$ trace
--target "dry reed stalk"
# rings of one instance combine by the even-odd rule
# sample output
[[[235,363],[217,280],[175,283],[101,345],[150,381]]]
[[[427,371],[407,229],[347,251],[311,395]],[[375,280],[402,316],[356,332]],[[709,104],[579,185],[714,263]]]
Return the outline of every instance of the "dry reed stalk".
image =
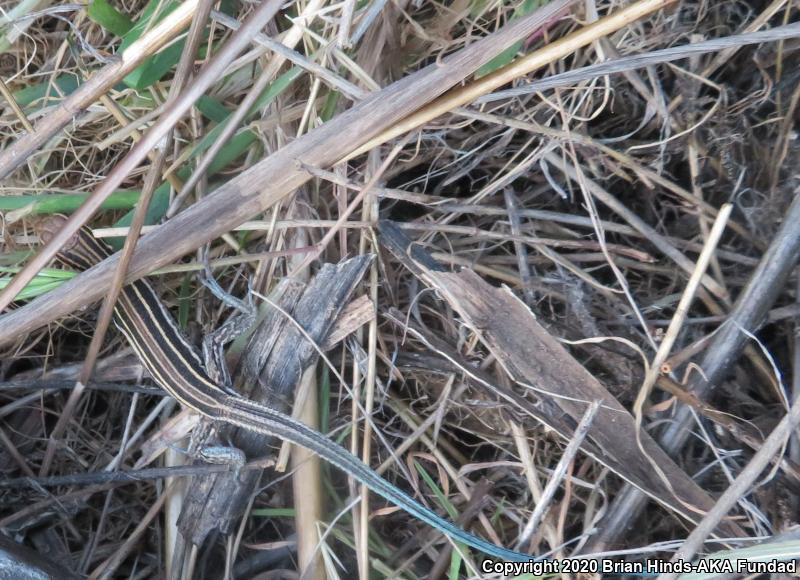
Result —
[[[413,130],[430,121],[460,106],[467,104],[495,89],[554,62],[599,39],[611,34],[645,16],[672,4],[676,0],[639,0],[634,3],[576,31],[569,35],[546,45],[542,48],[494,72],[442,96],[391,127],[391,129],[373,138],[342,158],[342,162],[351,159],[398,136]]]
[[[291,143],[224,185],[141,240],[130,266],[128,282],[185,254],[271,206],[311,178],[302,168],[301,163],[326,166],[338,162],[342,151],[356,148],[372,136],[419,108],[420,104],[435,97],[488,61],[498,50],[538,29],[569,4],[571,0],[555,0],[528,17],[516,22],[448,57],[446,67],[429,67],[388,87],[341,115]],[[173,109],[158,122],[159,132],[152,128],[92,194],[47,247],[39,252],[0,294],[0,299],[8,303],[55,254],[111,193],[182,114],[180,109]],[[118,258],[113,258],[52,292],[17,310],[0,317],[3,329],[0,344],[7,344],[27,327],[36,328],[95,300],[105,291]],[[187,108],[207,87],[197,79],[182,97],[181,102]],[[240,50],[229,43],[217,56],[217,63]],[[240,29],[239,42],[246,41],[255,26]],[[211,82],[215,68],[204,68],[206,80]],[[83,288],[77,294],[72,288]]]

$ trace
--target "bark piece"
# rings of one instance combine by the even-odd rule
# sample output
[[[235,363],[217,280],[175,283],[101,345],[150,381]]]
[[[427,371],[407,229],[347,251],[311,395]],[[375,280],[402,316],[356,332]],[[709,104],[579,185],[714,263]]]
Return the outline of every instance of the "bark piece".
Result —
[[[591,442],[582,449],[626,480],[674,512],[695,523],[714,505],[714,500],[691,479],[657,444],[647,433],[641,431],[640,436],[644,454],[637,444],[635,422],[629,412],[546,330],[537,321],[532,311],[508,289],[493,287],[468,268],[451,273],[432,259],[421,247],[414,245],[396,225],[385,220],[379,224],[381,241],[388,250],[430,287],[438,292],[480,338],[513,380],[536,391],[538,397],[553,404],[577,423],[591,402],[599,401],[602,405],[586,439]],[[742,535],[741,529],[731,522],[722,522],[720,533],[724,535]],[[573,432],[565,433],[563,417],[555,421],[544,421],[569,440]],[[662,478],[650,462],[655,462],[666,477]]]
[[[288,319],[286,314],[272,307],[250,340],[241,365],[246,382],[254,384],[256,380],[261,387],[246,395],[256,401],[287,413],[295,386],[305,370],[316,362],[319,352],[308,338],[318,345],[323,343],[345,307],[371,261],[371,256],[360,256],[335,265],[325,264],[307,287],[295,281],[287,281],[281,284],[280,297],[276,301],[284,311],[289,313],[297,324]],[[231,533],[246,507],[262,473],[260,470],[248,470],[238,476],[230,471],[194,479],[186,500],[179,524],[183,537],[195,545],[200,545],[211,532]],[[251,459],[266,455],[276,442],[274,438],[241,429],[230,428],[224,434]]]

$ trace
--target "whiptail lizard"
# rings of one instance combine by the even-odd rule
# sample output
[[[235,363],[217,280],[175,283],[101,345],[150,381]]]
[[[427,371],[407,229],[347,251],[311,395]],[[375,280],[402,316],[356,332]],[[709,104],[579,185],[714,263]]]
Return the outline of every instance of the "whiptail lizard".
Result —
[[[167,392],[185,406],[215,421],[220,421],[256,432],[277,437],[310,450],[410,514],[454,539],[495,558],[511,561],[530,561],[531,556],[495,545],[463,530],[452,522],[444,519],[383,478],[354,455],[324,435],[282,413],[239,396],[232,395],[211,379],[196,349],[185,338],[174,320],[147,281],[140,279],[123,288],[115,306],[115,324],[125,336],[154,380]],[[86,230],[82,230],[59,253],[58,258],[69,266],[82,271],[90,268],[112,254],[112,249],[105,243],[96,239]]]

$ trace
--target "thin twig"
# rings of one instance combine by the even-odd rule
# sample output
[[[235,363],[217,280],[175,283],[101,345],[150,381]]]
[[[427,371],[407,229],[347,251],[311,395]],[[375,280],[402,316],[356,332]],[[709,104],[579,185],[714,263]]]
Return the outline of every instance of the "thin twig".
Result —
[[[569,466],[575,458],[583,442],[600,407],[600,401],[594,401],[588,407],[575,430],[574,436],[569,442],[543,491],[542,496],[535,506],[534,510],[519,537],[514,549],[520,549],[528,542],[549,508],[552,500],[556,493]]]

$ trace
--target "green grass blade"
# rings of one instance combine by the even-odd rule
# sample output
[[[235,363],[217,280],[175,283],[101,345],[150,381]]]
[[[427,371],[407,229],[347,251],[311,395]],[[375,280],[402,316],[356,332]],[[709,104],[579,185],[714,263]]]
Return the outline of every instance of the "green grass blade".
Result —
[[[45,268],[36,275],[16,297],[15,301],[28,300],[37,297],[51,291],[78,274],[71,271]],[[0,290],[4,289],[11,281],[13,277],[20,269],[19,267],[0,267],[0,273],[9,275],[0,275]]]
[[[94,0],[89,4],[87,12],[90,19],[105,29],[114,34],[121,37],[128,33],[133,26],[132,20],[118,10],[106,0]]]
[[[44,194],[0,197],[0,211],[8,212],[7,219],[13,222],[30,215],[50,215],[60,213],[68,214],[73,212],[84,202],[89,194],[83,193],[74,194]],[[128,210],[134,207],[140,195],[140,191],[130,191],[120,190],[112,194],[100,207],[104,210]]]
[[[450,518],[454,521],[458,519],[458,512],[434,480],[418,461],[414,460],[414,466],[417,471],[431,489],[439,502],[446,510]],[[456,578],[461,565],[462,559],[461,552],[468,553],[469,547],[459,542],[455,542],[459,549],[451,551],[450,575],[455,567]]]
[[[171,44],[156,54],[148,58],[139,66],[124,78],[125,84],[134,89],[139,90],[146,88],[162,78],[179,60],[185,43],[185,39]],[[136,23],[124,36],[119,49],[120,54],[124,51],[147,31],[178,7],[179,3],[174,0],[166,2],[159,0],[151,0]]]
[[[209,166],[208,175],[212,176],[232,163],[247,151],[252,144],[258,140],[255,133],[247,129],[236,134],[226,145],[222,147]],[[250,111],[251,115],[271,102],[286,90],[302,73],[302,69],[295,67],[280,76],[265,89]],[[155,224],[165,215],[170,199],[170,187],[169,183],[163,183],[154,193],[147,214],[145,224]],[[195,147],[189,158],[195,158],[208,149],[214,141],[218,140],[224,121],[213,128]],[[207,114],[219,117],[222,111],[213,100],[206,100],[203,105]],[[114,225],[124,227],[130,224],[132,217],[132,210]],[[184,167],[175,173],[183,181],[187,180],[190,174],[189,168]],[[113,239],[108,242],[116,248],[121,247],[119,240]],[[226,112],[225,120],[230,116],[230,112]]]
[[[15,99],[21,108],[30,113],[34,112],[48,105],[51,99],[59,100],[75,91],[79,85],[79,80],[77,76],[71,73],[65,73],[57,76],[54,80],[43,81],[18,90],[13,93]]]
[[[476,79],[484,76],[506,65],[512,61],[523,46],[523,41],[519,41],[514,44],[498,54],[498,55],[477,70],[475,74]],[[546,0],[524,0],[515,10],[511,20],[515,20],[532,12],[536,9],[546,4]]]
[[[415,468],[423,479],[431,489],[442,507],[446,510],[451,519],[456,519],[459,514],[455,508],[437,484],[430,475],[418,461],[414,460],[414,464]]]

